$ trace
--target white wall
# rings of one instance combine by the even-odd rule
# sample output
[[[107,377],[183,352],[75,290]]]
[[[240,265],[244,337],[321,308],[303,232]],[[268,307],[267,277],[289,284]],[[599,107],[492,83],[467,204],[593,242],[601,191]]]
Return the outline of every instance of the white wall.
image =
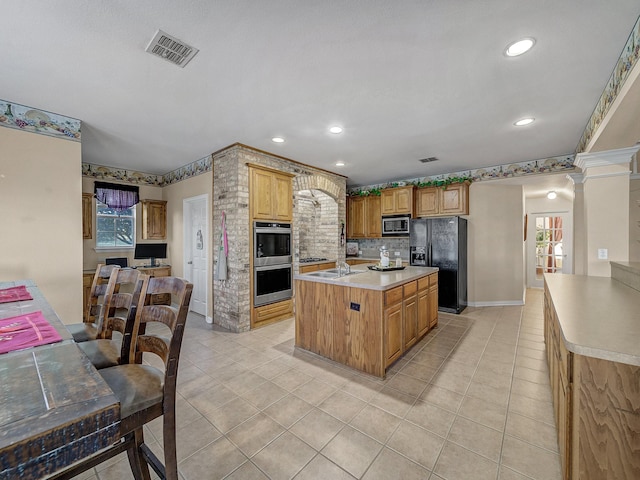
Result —
[[[82,214],[81,143],[0,127],[0,204],[2,208],[0,239],[0,281],[31,279],[35,281],[47,299],[64,323],[75,323],[82,320]]]
[[[469,306],[510,305],[523,304],[525,291],[525,277],[523,257],[524,206],[522,186],[502,186],[494,182],[484,184],[480,182],[471,184],[469,193],[470,211],[468,218],[468,302]]]

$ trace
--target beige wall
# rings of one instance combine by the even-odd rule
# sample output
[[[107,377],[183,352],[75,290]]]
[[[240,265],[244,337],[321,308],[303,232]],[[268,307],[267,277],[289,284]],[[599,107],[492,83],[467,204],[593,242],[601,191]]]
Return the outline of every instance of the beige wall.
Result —
[[[92,218],[93,226],[92,230],[94,238],[83,240],[83,270],[95,270],[98,263],[104,263],[106,257],[127,257],[129,260],[129,265],[141,265],[149,262],[144,260],[134,260],[133,255],[133,248],[123,249],[95,250],[96,244],[95,205],[95,199],[93,199],[93,213]],[[163,196],[163,188],[159,187],[144,185],[140,185],[140,200],[150,199],[159,200],[166,200]],[[139,203],[136,207],[136,241],[141,241],[142,229],[141,219],[142,217],[141,206]],[[93,194],[95,178],[82,177],[82,192]],[[117,183],[126,184],[126,182],[119,182],[108,180],[109,183]],[[168,255],[171,256],[171,247],[168,246]],[[168,259],[167,263],[171,263]]]
[[[173,275],[184,277],[184,233],[183,210],[183,200],[192,197],[208,194],[209,198],[209,212],[212,212],[213,172],[208,172],[197,176],[190,178],[168,186],[163,189],[164,198],[167,202],[167,241],[170,245],[168,253]],[[212,286],[211,281],[212,277],[213,241],[206,242],[208,249],[207,279],[208,283],[207,294],[207,317],[212,318],[213,306]],[[209,229],[205,238],[212,240],[211,213],[209,219]]]
[[[634,262],[640,262],[640,179],[632,179],[630,183],[629,222],[629,261]]]
[[[496,183],[473,183],[470,187],[470,214],[468,218],[468,304],[473,306],[522,304],[524,299],[525,285],[525,277],[523,255],[524,200],[521,186],[501,186]]]
[[[76,323],[82,320],[82,252],[81,147],[80,143],[7,128],[0,128],[0,204],[2,208],[2,226],[0,232],[0,281],[33,279],[64,323]]]

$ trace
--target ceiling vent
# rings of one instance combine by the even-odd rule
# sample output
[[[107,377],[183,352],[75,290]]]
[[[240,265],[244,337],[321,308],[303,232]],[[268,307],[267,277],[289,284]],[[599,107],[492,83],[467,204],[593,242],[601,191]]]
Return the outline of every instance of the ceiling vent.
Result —
[[[199,50],[186,44],[182,41],[160,30],[159,29],[145,50],[147,52],[164,59],[180,67],[185,67],[190,60],[197,54]]]
[[[438,161],[438,158],[436,157],[427,157],[429,158],[420,159],[419,162],[424,163],[428,163],[436,161]]]

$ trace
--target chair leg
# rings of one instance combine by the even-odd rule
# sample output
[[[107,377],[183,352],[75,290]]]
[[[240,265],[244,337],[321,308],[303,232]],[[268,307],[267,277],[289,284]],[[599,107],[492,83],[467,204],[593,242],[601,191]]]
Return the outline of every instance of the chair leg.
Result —
[[[163,438],[164,448],[165,466],[166,480],[179,480],[178,474],[177,463],[176,438],[175,417],[175,410],[171,409],[169,412],[165,411],[163,418]]]
[[[144,443],[143,431],[143,427],[141,427],[128,434],[133,436],[130,448],[127,449],[127,452],[130,465],[135,480],[151,480],[148,464],[146,462],[142,457],[141,448]]]

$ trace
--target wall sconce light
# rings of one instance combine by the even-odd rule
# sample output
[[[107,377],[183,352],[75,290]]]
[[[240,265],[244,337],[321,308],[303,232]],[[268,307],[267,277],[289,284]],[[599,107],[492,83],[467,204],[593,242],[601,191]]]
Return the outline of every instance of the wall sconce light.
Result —
[[[547,194],[547,198],[551,200],[555,199],[557,196],[556,192],[554,191],[549,191]]]

